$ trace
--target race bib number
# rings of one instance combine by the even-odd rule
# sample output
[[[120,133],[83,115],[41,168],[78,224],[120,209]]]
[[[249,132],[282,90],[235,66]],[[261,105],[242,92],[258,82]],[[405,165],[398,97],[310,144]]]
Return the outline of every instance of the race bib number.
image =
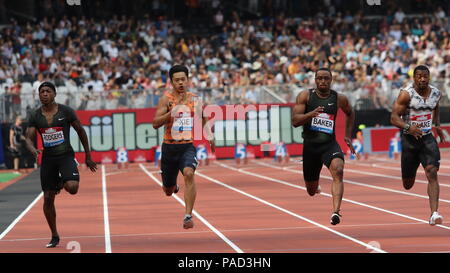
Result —
[[[432,126],[432,113],[430,112],[412,112],[410,117],[411,121],[411,125],[413,125],[422,130],[423,133],[426,133],[431,132]]]
[[[206,160],[208,156],[207,150],[205,146],[201,145],[200,145],[197,147],[196,156],[199,160]]]
[[[65,139],[64,138],[63,127],[52,127],[50,128],[41,128],[40,131],[42,136],[43,142],[43,146],[46,147],[53,147],[58,145],[64,143]]]
[[[325,113],[321,113],[316,117],[313,118],[311,122],[311,126],[310,128],[311,130],[325,133],[329,134],[333,134],[334,128],[334,115]]]
[[[174,131],[183,132],[188,131],[192,131],[193,125],[193,119],[190,112],[181,112],[176,115],[178,116],[174,118],[174,122],[172,127]]]

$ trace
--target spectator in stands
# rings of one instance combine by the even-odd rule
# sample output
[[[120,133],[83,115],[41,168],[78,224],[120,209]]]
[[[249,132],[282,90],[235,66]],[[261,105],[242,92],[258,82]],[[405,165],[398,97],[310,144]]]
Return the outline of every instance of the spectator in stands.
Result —
[[[60,85],[66,85],[72,93],[72,81],[80,91],[91,85],[96,92],[122,89],[159,88],[167,86],[167,71],[174,63],[189,63],[193,72],[192,81],[199,88],[216,88],[229,82],[231,87],[261,84],[283,84],[309,86],[308,73],[322,66],[328,66],[347,84],[342,92],[354,92],[374,79],[367,77],[374,74],[388,77],[386,82],[381,84],[383,90],[392,88],[394,76],[399,75],[395,80],[404,83],[411,75],[414,66],[420,63],[431,65],[434,80],[445,82],[450,78],[450,73],[439,76],[446,66],[445,56],[450,56],[450,46],[449,39],[450,21],[444,9],[437,6],[428,16],[410,18],[399,8],[393,16],[378,20],[368,20],[358,12],[341,15],[342,5],[327,0],[326,5],[334,16],[319,15],[307,20],[280,16],[251,21],[242,20],[236,12],[222,14],[223,20],[219,33],[207,39],[195,36],[185,37],[180,22],[139,20],[123,16],[101,21],[90,19],[63,18],[51,21],[45,20],[39,25],[19,25],[15,23],[0,30],[0,90],[9,78],[13,82],[21,81],[44,77]],[[156,101],[159,90],[146,94],[147,100]],[[131,101],[124,97],[117,95],[120,106]],[[212,23],[216,12],[220,9],[215,9],[210,12]],[[261,63],[259,69],[252,69],[255,64]],[[193,0],[189,5],[199,6]],[[143,67],[143,73],[134,73]],[[100,107],[106,107],[104,103],[99,103]],[[222,99],[222,93],[216,93]]]
[[[10,150],[13,160],[14,173],[19,174],[20,174],[20,159],[22,152],[22,144],[25,139],[24,135],[23,134],[22,121],[22,117],[20,116],[16,116],[14,124],[11,125],[9,137],[10,147],[9,151]]]

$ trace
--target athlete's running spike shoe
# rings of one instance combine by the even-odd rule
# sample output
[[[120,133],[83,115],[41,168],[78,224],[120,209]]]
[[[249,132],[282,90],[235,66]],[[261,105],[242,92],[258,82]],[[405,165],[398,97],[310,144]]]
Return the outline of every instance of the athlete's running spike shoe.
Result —
[[[336,225],[340,223],[340,220],[342,216],[338,213],[340,212],[334,212],[331,217],[330,223],[333,225]]]
[[[193,228],[194,224],[193,219],[192,221],[192,216],[186,216],[183,221],[183,228],[186,229]]]
[[[46,248],[52,248],[56,247],[59,243],[60,239],[58,236],[52,236],[51,240],[46,246]]]
[[[429,224],[433,226],[437,224],[442,224],[443,220],[443,216],[438,213],[436,210],[431,216],[429,222]]]

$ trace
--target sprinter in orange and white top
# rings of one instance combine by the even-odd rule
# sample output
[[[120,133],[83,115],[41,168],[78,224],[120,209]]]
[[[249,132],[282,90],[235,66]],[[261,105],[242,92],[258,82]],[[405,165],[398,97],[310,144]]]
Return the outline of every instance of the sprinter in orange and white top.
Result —
[[[201,131],[209,141],[213,154],[215,151],[215,144],[211,129],[208,125],[208,118],[203,115],[202,107],[198,102],[198,97],[194,94],[187,91],[189,84],[189,73],[187,67],[180,65],[175,65],[169,71],[169,77],[174,90],[167,92],[160,98],[153,123],[155,129],[165,125],[165,131],[164,140],[161,149],[161,172],[164,191],[168,197],[180,190],[177,184],[177,178],[179,170],[184,175],[185,187],[184,197],[186,205],[186,213],[183,222],[184,229],[193,228],[192,212],[196,196],[196,188],[194,180],[194,173],[198,164],[196,156],[196,150],[193,144],[194,136],[194,130],[198,122],[202,121]]]

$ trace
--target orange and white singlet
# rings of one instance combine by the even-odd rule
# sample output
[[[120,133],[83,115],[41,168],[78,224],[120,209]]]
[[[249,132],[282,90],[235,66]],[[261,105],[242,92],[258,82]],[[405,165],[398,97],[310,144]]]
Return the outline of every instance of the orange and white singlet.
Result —
[[[173,113],[169,123],[165,125],[165,133],[163,142],[167,144],[175,144],[192,143],[194,134],[194,118],[195,108],[197,105],[198,96],[190,92],[187,92],[187,102],[179,105],[182,107],[176,107],[176,112]],[[176,98],[174,94],[170,92],[166,92],[164,95],[168,97],[169,101],[169,105],[171,110],[175,108],[178,104]]]

